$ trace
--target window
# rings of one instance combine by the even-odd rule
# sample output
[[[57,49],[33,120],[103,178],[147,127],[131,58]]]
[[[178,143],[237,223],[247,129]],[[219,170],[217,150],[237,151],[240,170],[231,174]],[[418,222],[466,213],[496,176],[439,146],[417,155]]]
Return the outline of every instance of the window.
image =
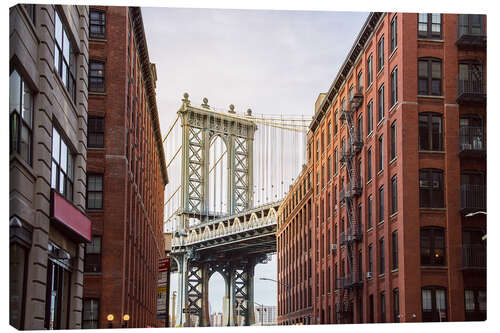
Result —
[[[360,142],[364,141],[363,140],[363,116],[361,113],[358,118],[357,127],[357,140]]]
[[[441,14],[423,13],[418,14],[418,37],[423,38],[441,39]]]
[[[378,117],[377,121],[380,122],[384,117],[385,104],[384,99],[384,85],[383,85],[379,88],[378,93]]]
[[[393,291],[393,298],[394,316],[394,321],[395,323],[399,323],[400,321],[399,300],[399,289],[397,288],[396,287]]]
[[[86,244],[85,251],[84,272],[101,272],[101,237],[93,235],[90,243]]]
[[[459,39],[462,35],[468,35],[483,36],[485,35],[484,26],[484,15],[470,14],[459,14],[459,30],[458,35]]]
[[[418,95],[431,95],[442,96],[442,81],[441,60],[433,58],[420,58],[418,61]]]
[[[331,156],[328,156],[327,165],[327,178],[329,182],[331,179]]]
[[[334,114],[334,135],[336,135],[338,131],[338,125],[337,120],[338,110],[336,110]]]
[[[397,230],[392,232],[392,268],[393,270],[398,269],[398,234]]]
[[[327,135],[327,145],[330,145],[331,141],[331,121],[328,122]]]
[[[316,185],[316,191],[318,195],[319,192],[320,181],[319,174],[319,170],[316,175],[317,184]]]
[[[33,96],[29,88],[16,70],[13,70],[9,79],[9,102],[10,124],[10,153],[18,153],[27,164],[31,165],[32,159],[32,129],[33,107]]]
[[[325,152],[324,151],[325,143],[325,138],[324,131],[322,131],[321,136],[321,153]]]
[[[391,214],[395,214],[398,210],[398,202],[397,183],[397,175],[394,175],[391,180]]]
[[[369,244],[368,249],[368,272],[372,273],[373,271],[373,244]]]
[[[382,292],[380,295],[380,313],[381,323],[385,323],[386,321],[386,307],[385,296],[385,292]]]
[[[421,266],[445,266],[445,232],[444,228],[432,227],[426,227],[421,229],[420,234],[421,258]]]
[[[76,100],[76,80],[75,78],[76,74],[76,63],[75,54],[70,43],[66,29],[63,24],[56,9],[55,14],[55,38],[54,61],[54,66],[56,71],[59,75],[64,85],[68,91],[73,102]]]
[[[368,104],[367,105],[367,128],[368,136],[373,130],[373,100],[370,100]]]
[[[465,303],[466,319],[468,321],[479,321],[486,320],[486,290],[483,288],[477,288],[471,289],[469,288],[464,290]]]
[[[357,76],[357,91],[360,93],[364,92],[363,91],[363,80],[362,71],[360,71]]]
[[[470,60],[464,60],[459,63],[458,95],[459,97],[463,95],[471,94],[476,95],[480,95],[485,94],[484,79],[484,72],[482,63],[476,61]]]
[[[47,289],[45,301],[45,329],[69,329],[69,324],[68,322],[69,316],[64,315],[67,309],[69,309],[70,300],[71,272],[66,269],[59,261],[49,256],[47,263]],[[53,253],[56,247],[58,251],[64,251],[58,248],[49,242],[49,253]],[[69,256],[67,252],[66,253]]]
[[[391,21],[390,29],[391,35],[390,45],[391,53],[396,49],[397,45],[397,15],[394,15],[394,16]]]
[[[369,294],[369,321],[370,323],[374,323],[374,298],[372,293],[370,296]]]
[[[320,151],[319,140],[317,140],[316,143],[316,161],[320,160],[319,159]]]
[[[74,157],[63,138],[62,138],[54,125],[53,129],[52,140],[52,159],[51,182],[51,187],[62,195],[71,202],[73,201],[73,191]]]
[[[384,152],[383,145],[383,135],[381,135],[378,140],[378,171],[384,170],[383,169],[383,150]]]
[[[443,149],[443,136],[442,115],[435,113],[419,113],[419,150],[442,151]]]
[[[397,155],[397,134],[396,121],[394,121],[391,126],[391,160],[395,159]]]
[[[373,54],[370,54],[367,61],[367,86],[370,87],[373,81],[373,63],[372,65],[373,59]]]
[[[96,117],[88,116],[88,148],[104,148],[104,117]]]
[[[396,66],[391,73],[391,107],[395,105],[397,103],[398,99],[398,74],[397,76],[398,69]]]
[[[382,237],[379,241],[379,274],[384,274],[385,272],[385,263],[384,244],[384,238]]]
[[[87,209],[103,209],[103,174],[88,174],[87,193]]]
[[[89,85],[88,90],[91,92],[105,92],[105,67],[104,62],[95,61],[91,60],[89,63]]]
[[[358,210],[357,214],[358,220],[357,222],[358,226],[358,232],[361,232],[362,220],[363,220],[362,215],[362,205],[360,204],[358,204]]]
[[[372,204],[373,204],[372,196],[371,194],[368,198],[368,219],[367,223],[368,225],[368,229],[372,228],[373,224]]]
[[[337,174],[338,170],[338,150],[339,149],[335,148],[334,153],[334,174]]]
[[[378,204],[379,202],[378,209],[379,223],[384,221],[384,186],[382,186],[379,188],[378,195]]]
[[[105,26],[106,13],[103,11],[92,8],[90,8],[89,13],[90,18],[89,37],[92,38],[99,38],[104,39],[106,36],[106,24]]]
[[[368,181],[372,179],[372,151],[371,147],[370,147],[367,152],[367,177]]]
[[[419,173],[419,181],[420,203],[420,208],[443,208],[444,206],[443,174],[442,170],[432,169],[421,169]]]
[[[384,36],[382,35],[383,36],[379,39],[377,47],[378,52],[377,65],[377,71],[380,71],[384,66]]]
[[[446,289],[442,287],[423,287],[422,290],[422,322],[434,322],[447,321],[447,310],[446,293]]]
[[[85,298],[83,302],[83,306],[82,329],[95,329],[99,328],[98,323],[99,325],[99,299],[91,298]]]

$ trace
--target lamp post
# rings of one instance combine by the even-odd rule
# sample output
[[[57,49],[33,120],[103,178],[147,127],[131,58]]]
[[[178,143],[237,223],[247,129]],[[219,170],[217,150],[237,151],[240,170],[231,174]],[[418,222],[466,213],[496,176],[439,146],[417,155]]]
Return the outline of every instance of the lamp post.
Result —
[[[475,212],[469,213],[464,216],[466,217],[470,217],[480,214],[487,215],[487,212],[485,211],[477,211]],[[486,241],[487,236],[485,233],[482,237],[483,242],[485,239]]]
[[[290,319],[291,307],[291,289],[290,285],[287,284],[270,278],[260,278],[260,280],[272,281],[282,285],[286,286],[288,291],[288,312],[287,316],[289,320]]]
[[[128,326],[128,321],[130,320],[130,316],[128,314],[124,314],[122,320],[123,318],[122,328],[127,328]]]
[[[107,318],[108,324],[108,328],[113,328],[113,326],[112,322],[114,319],[114,315],[112,314],[108,314],[106,318]]]

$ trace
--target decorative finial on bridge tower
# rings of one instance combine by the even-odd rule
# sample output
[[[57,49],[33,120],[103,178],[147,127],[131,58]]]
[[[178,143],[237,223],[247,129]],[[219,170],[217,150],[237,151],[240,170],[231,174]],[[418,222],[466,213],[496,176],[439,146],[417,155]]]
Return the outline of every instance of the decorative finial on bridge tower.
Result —
[[[252,111],[249,107],[247,110],[247,116],[252,116]]]
[[[189,95],[186,91],[186,94],[185,92],[183,96],[184,98],[183,100],[182,98],[182,102],[186,105],[190,105]]]
[[[230,110],[228,112],[233,114],[237,112],[234,111],[234,106],[232,103],[229,107]]]
[[[203,105],[202,103],[201,107],[206,109],[210,109],[210,106],[206,103],[208,103],[208,99],[206,97],[204,98],[203,99]]]

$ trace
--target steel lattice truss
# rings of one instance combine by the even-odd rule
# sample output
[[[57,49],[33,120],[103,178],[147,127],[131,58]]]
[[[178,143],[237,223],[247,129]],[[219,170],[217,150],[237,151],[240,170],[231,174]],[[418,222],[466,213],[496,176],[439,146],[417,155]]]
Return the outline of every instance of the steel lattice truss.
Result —
[[[188,161],[187,204],[187,210],[196,213],[201,213],[202,209],[203,185],[203,140],[201,128],[191,127],[189,128],[188,147]]]
[[[248,182],[249,172],[248,174],[249,168],[248,149],[247,140],[243,138],[236,137],[234,141],[235,142],[234,153],[235,164],[234,169],[234,209],[236,213],[242,212],[247,208],[249,203],[248,196],[249,186]]]
[[[187,300],[186,308],[190,315],[198,316],[200,319],[202,315],[203,289],[203,272],[202,265],[197,264],[193,262],[188,267],[186,285],[186,302]]]
[[[234,274],[233,283],[234,297],[233,295],[234,306],[238,312],[239,317],[242,317],[244,322],[243,321],[242,325],[247,325],[248,315],[248,281],[249,277],[247,271],[243,269],[235,269]]]

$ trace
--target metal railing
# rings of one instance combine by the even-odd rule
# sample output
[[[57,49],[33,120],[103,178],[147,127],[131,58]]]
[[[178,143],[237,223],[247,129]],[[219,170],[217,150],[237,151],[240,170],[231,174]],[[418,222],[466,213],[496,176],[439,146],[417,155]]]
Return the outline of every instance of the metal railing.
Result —
[[[462,268],[486,268],[486,249],[483,245],[477,244],[463,244],[462,247]]]
[[[464,126],[459,129],[459,152],[468,151],[481,151],[485,150],[484,137],[484,128],[482,127]]]
[[[461,210],[469,210],[471,209],[476,210],[486,210],[486,185],[465,184],[461,184]]]
[[[482,71],[476,72],[469,71],[465,76],[467,77],[465,79],[461,74],[458,80],[458,90],[457,99],[461,100],[472,97],[476,98],[480,97],[482,98],[486,96],[485,91],[484,78],[484,74]]]

